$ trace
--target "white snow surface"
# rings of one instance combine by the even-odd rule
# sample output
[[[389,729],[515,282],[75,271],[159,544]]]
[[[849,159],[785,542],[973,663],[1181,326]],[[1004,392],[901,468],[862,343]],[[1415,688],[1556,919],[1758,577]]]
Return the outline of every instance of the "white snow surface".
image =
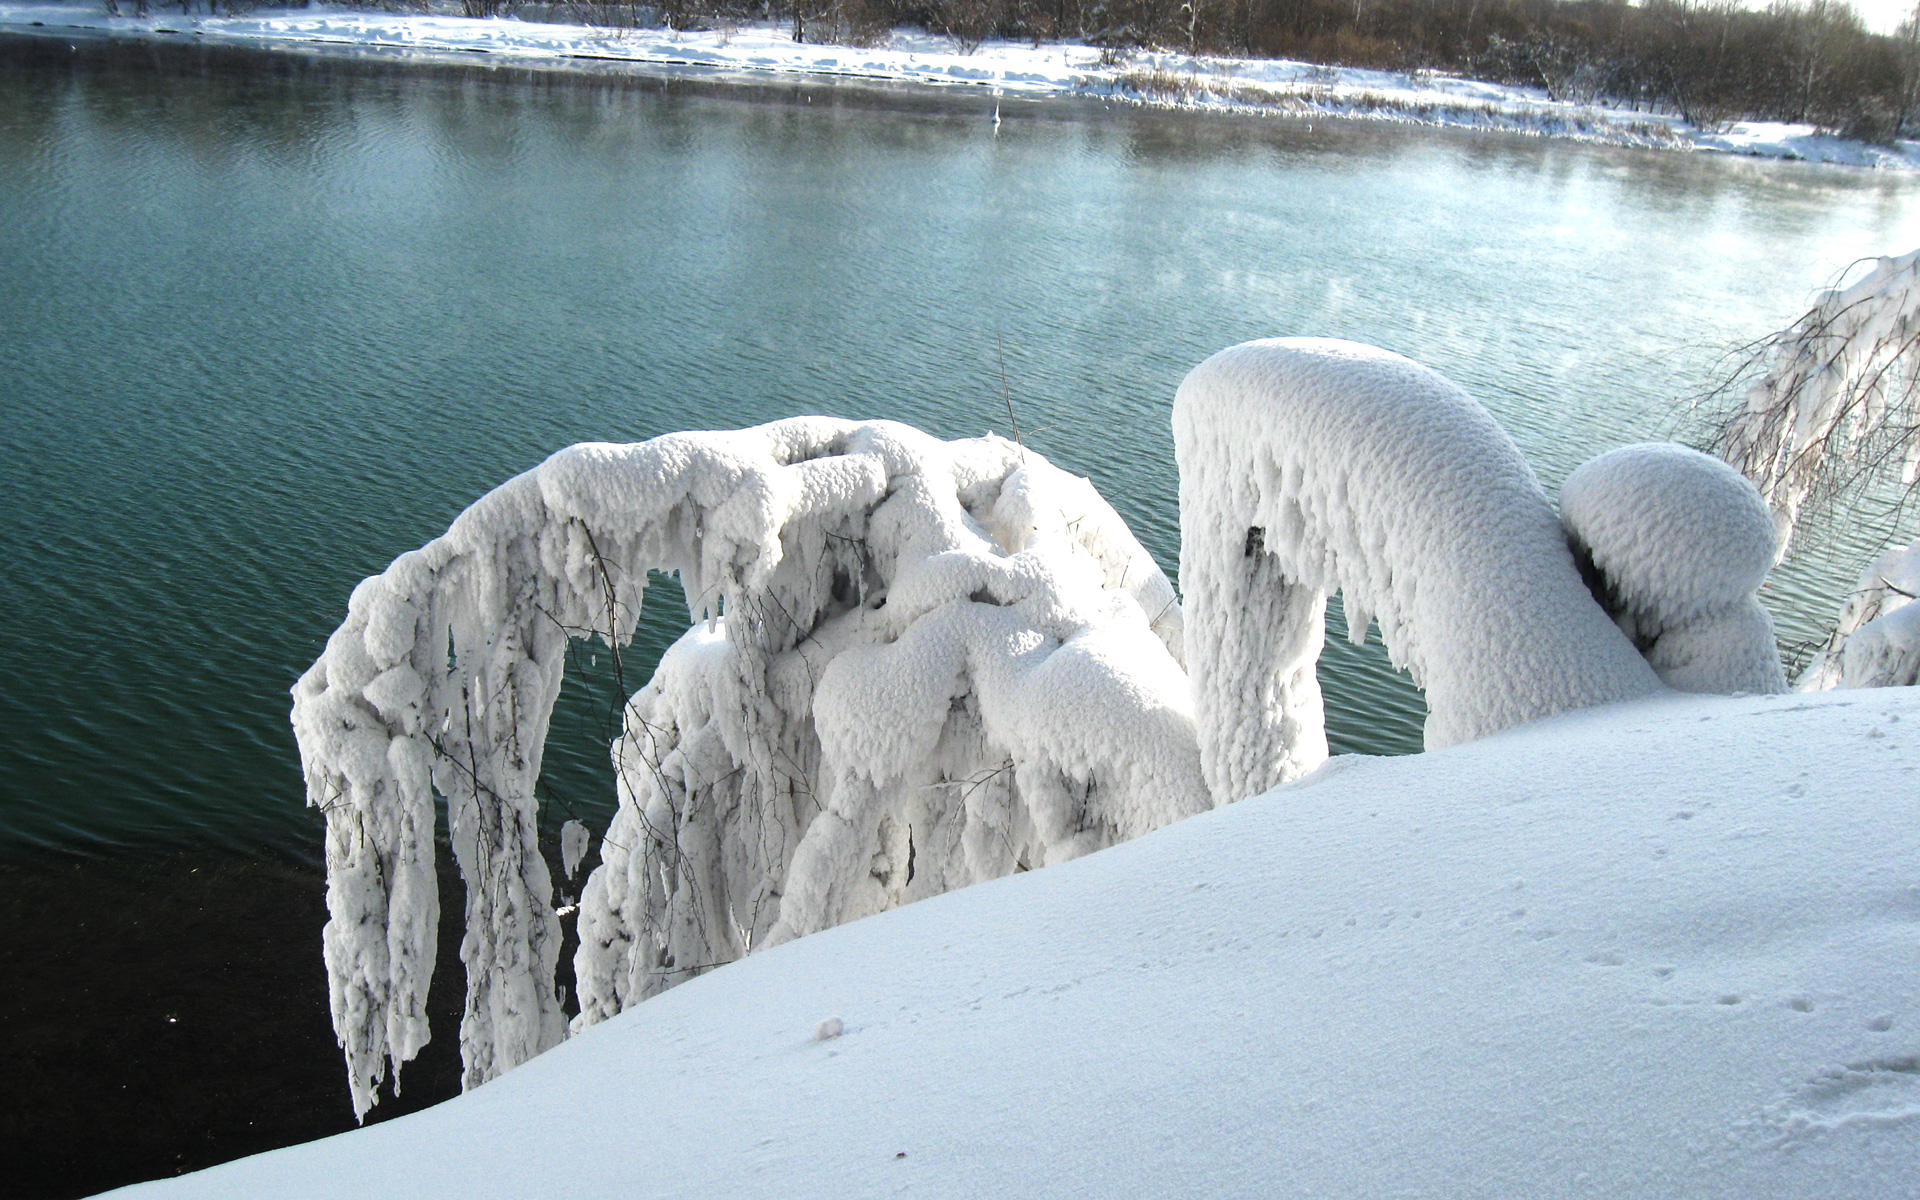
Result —
[[[1562,524],[1604,579],[1604,605],[1668,685],[1686,692],[1782,692],[1787,688],[1771,620],[1756,593],[1776,560],[1777,540],[1771,513],[1755,486],[1724,462],[1674,443],[1642,443],[1611,450],[1578,467],[1563,484],[1559,497]]]
[[[1439,373],[1383,349],[1331,339],[1290,338],[1250,342],[1221,351],[1190,372],[1178,390],[1172,415],[1179,468],[1187,647],[1206,779],[1218,804],[1256,793],[1314,769],[1328,754],[1316,671],[1328,595],[1341,592],[1350,634],[1357,643],[1375,619],[1390,655],[1427,694],[1427,747],[1446,746],[1553,713],[1646,695],[1662,689],[1659,679],[1584,584],[1554,509],[1518,449],[1485,409]]]
[[[746,952],[928,895],[1093,851],[1208,808],[1180,651],[1180,612],[1169,581],[1088,482],[997,436],[943,443],[902,424],[797,418],[734,432],[672,434],[634,445],[582,444],[560,452],[475,502],[444,535],[355,588],[346,620],[294,691],[293,720],[312,803],[326,813],[329,917],[324,943],[332,1001],[357,1115],[370,1108],[389,1063],[397,1070],[428,1040],[424,1004],[434,953],[433,793],[447,797],[452,841],[466,885],[464,1085],[474,1087],[557,1044],[567,1033],[553,977],[560,936],[549,872],[538,846],[535,786],[570,639],[596,636],[617,649],[633,636],[649,570],[677,572],[697,619],[627,706],[614,752],[620,806],[580,900],[577,1029]]]
[[[1089,96],[1156,106],[1353,118],[1504,130],[1602,143],[1689,149],[1892,169],[1920,168],[1920,142],[1882,148],[1819,133],[1812,126],[1744,121],[1714,132],[1693,128],[1676,116],[1554,99],[1541,89],[1502,85],[1428,72],[1403,73],[1275,60],[1138,52],[1117,65],[1102,65],[1100,49],[1074,43],[988,42],[972,55],[958,54],[950,39],[910,29],[897,30],[881,45],[864,48],[793,41],[784,23],[747,23],[702,31],[627,30],[426,13],[393,13],[320,4],[298,9],[263,8],[241,16],[183,15],[156,2],[147,18],[109,15],[103,3],[0,0],[0,28],[39,32],[80,31],[132,37],[188,37],[281,49],[371,50],[423,58],[470,60],[477,52],[492,61],[575,69],[703,69],[727,75],[806,75],[887,83],[987,89],[1010,98]]]
[[[941,896],[751,956],[652,999],[464,1097],[388,1123],[133,1189],[142,1198],[629,1197],[1332,1196],[1879,1200],[1913,1194],[1920,1158],[1920,694],[1912,688],[1727,699],[1676,695],[1556,717],[1419,757],[1335,759],[1306,780],[1069,863]],[[825,1017],[843,1025],[840,1036],[813,1041]]]

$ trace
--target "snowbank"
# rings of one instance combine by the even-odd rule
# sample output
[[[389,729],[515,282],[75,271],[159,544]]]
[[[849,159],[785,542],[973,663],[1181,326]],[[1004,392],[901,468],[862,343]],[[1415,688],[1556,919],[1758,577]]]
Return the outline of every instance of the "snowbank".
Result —
[[[1909,1194],[1920,1160],[1920,690],[1889,689],[1733,699],[1675,696],[1557,717],[1422,757],[1336,760],[1302,782],[1058,867],[949,894],[757,954],[648,1001],[462,1098],[393,1122],[135,1189],[143,1197],[786,1196],[1295,1196],[1873,1198]]]
[[[1554,100],[1540,89],[1507,86],[1425,72],[1402,73],[1322,66],[1286,60],[1236,59],[1142,52],[1116,64],[1102,62],[1099,49],[1076,44],[988,43],[973,55],[957,55],[948,39],[904,29],[874,48],[794,43],[782,25],[751,24],[705,31],[623,30],[494,19],[313,7],[220,17],[163,12],[158,1],[149,17],[111,16],[101,4],[0,0],[0,29],[33,32],[79,31],[141,37],[183,36],[273,48],[355,48],[450,60],[483,53],[498,61],[558,67],[700,68],[728,74],[809,75],[905,84],[983,88],[1010,97],[1088,96],[1167,107],[1330,116],[1503,130],[1611,144],[1694,149],[1906,170],[1920,165],[1920,145],[1889,149],[1817,134],[1811,126],[1745,122],[1717,132],[1697,130],[1674,116]]]

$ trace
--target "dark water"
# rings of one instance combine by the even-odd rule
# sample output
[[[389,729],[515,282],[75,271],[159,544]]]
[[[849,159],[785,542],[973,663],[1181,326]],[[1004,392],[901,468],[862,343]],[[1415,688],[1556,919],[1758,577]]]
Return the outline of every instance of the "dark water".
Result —
[[[0,654],[0,843],[28,847],[219,845],[310,852],[318,822],[304,810],[285,692],[340,618],[353,582],[439,532],[471,498],[568,442],[740,425],[802,412],[903,419],[949,437],[1005,426],[997,356],[1034,445],[1095,481],[1169,570],[1178,560],[1168,402],[1183,372],[1215,349],[1252,336],[1306,332],[1354,337],[1412,354],[1461,380],[1502,417],[1550,485],[1592,451],[1673,427],[1676,397],[1703,382],[1716,352],[1776,327],[1848,260],[1920,241],[1920,195],[1907,180],[1864,173],[1345,124],[1210,119],[1088,107],[1010,107],[997,136],[981,102],[800,89],[746,96],[720,89],[482,71],[431,71],[198,52],[68,50],[51,42],[0,71],[0,606],[13,618]],[[1324,667],[1338,749],[1417,750],[1420,700],[1374,656],[1337,653]],[[550,756],[556,793],[591,814],[611,805],[594,726],[610,697],[604,673],[573,689]],[[1827,616],[1840,583],[1817,572],[1776,591],[1795,630]],[[685,621],[663,604],[648,635],[656,648]]]
[[[336,626],[353,583],[436,534],[478,494],[568,442],[740,425],[803,412],[904,419],[951,438],[1006,426],[999,357],[1030,443],[1096,482],[1170,571],[1178,556],[1168,405],[1181,374],[1217,348],[1251,337],[1302,332],[1360,338],[1407,353],[1457,377],[1501,416],[1550,486],[1594,451],[1679,428],[1678,399],[1707,381],[1718,353],[1784,323],[1848,260],[1920,243],[1920,192],[1899,177],[1430,131],[1007,104],[996,136],[986,99],[551,75],[14,39],[0,43],[0,605],[0,904],[6,905],[7,1061],[19,1065],[5,1136],[15,1184],[53,1196],[181,1169],[345,1127],[345,1097],[326,1025],[318,958],[317,820],[304,809],[285,692]],[[1322,665],[1335,748],[1397,753],[1419,747],[1420,699],[1377,652],[1333,648]],[[604,714],[617,695],[604,653],[570,680],[548,758],[555,816],[608,812]],[[1812,632],[1866,556],[1872,535],[1857,528],[1776,580],[1770,600],[1790,637]],[[444,1036],[413,1076],[412,1102],[444,1096],[452,1075]],[[684,624],[671,602],[653,605],[638,669]]]

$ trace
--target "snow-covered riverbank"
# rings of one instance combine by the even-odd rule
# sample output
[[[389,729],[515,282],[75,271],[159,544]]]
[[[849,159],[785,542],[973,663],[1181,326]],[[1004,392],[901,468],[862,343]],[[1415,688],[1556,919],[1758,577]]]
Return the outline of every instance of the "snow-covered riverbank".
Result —
[[[1308,779],[1078,860],[920,902],[757,954],[649,1000],[455,1101],[355,1133],[261,1155],[141,1190],[152,1197],[971,1196],[1885,1197],[1905,1193],[1920,1164],[1920,688],[1738,698],[1673,696],[1549,719],[1447,750],[1399,759],[1337,758]]]
[[[479,52],[499,61],[564,68],[569,65],[702,68],[726,74],[810,76],[986,90],[1008,98],[1091,97],[1158,106],[1351,118],[1503,130],[1610,144],[1702,150],[1880,168],[1920,169],[1920,142],[1889,149],[1819,134],[1810,126],[1746,121],[1715,132],[1697,129],[1674,116],[1552,100],[1544,91],[1438,75],[1326,67],[1285,60],[1244,60],[1144,52],[1104,65],[1098,49],[1076,44],[989,43],[972,55],[957,54],[950,39],[904,29],[874,48],[795,43],[782,26],[752,25],[706,31],[632,30],[340,8],[264,9],[242,16],[181,15],[156,4],[148,17],[111,16],[101,3],[40,3],[0,0],[0,31],[51,33],[70,31],[130,37],[188,37],[268,48],[353,47],[432,58],[467,58]]]

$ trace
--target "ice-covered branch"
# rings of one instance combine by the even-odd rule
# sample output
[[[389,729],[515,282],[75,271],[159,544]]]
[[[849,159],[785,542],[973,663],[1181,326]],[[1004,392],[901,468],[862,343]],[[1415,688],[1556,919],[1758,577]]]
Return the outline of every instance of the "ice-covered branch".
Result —
[[[683,638],[627,709],[615,751],[621,806],[581,902],[580,1019],[589,1023],[700,969],[763,945],[944,888],[1079,854],[1206,807],[1180,653],[1180,614],[1169,582],[1088,483],[997,437],[944,444],[903,426],[803,418],[732,433],[676,434],[635,445],[576,445],[483,497],[441,537],[355,589],[346,621],[296,688],[293,717],[312,803],[326,811],[330,919],[325,938],[333,1011],[358,1114],[373,1104],[381,1080],[426,1044],[425,997],[434,951],[433,793],[447,797],[453,847],[466,885],[464,1083],[472,1087],[553,1045],[566,1031],[552,977],[560,938],[548,870],[538,850],[535,785],[569,638],[598,635],[617,648],[632,638],[649,569],[678,572],[700,626]]]
[[[1888,550],[1864,571],[1821,650],[1795,683],[1797,691],[1820,691],[1838,686],[1857,687],[1904,686],[1920,683],[1920,604],[1913,603],[1920,594],[1920,543]]]
[[[1449,745],[1547,714],[1648,694],[1662,686],[1648,664],[1602,611],[1584,584],[1552,506],[1522,456],[1487,412],[1441,375],[1385,350],[1325,339],[1279,339],[1238,345],[1209,358],[1182,382],[1172,414],[1181,479],[1182,579],[1187,598],[1187,649],[1207,780],[1217,802],[1251,795],[1312,769],[1327,753],[1316,669],[1326,597],[1338,589],[1356,642],[1376,619],[1389,654],[1428,694],[1427,745]]]
[[[1920,250],[1903,256],[1882,258],[1855,284],[1822,292],[1813,308],[1788,328],[1762,342],[1755,357],[1766,365],[1764,375],[1747,390],[1744,406],[1727,419],[1718,432],[1715,449],[1757,486],[1773,513],[1782,551],[1807,504],[1831,501],[1863,483],[1897,472],[1903,484],[1915,484],[1920,458]]]

